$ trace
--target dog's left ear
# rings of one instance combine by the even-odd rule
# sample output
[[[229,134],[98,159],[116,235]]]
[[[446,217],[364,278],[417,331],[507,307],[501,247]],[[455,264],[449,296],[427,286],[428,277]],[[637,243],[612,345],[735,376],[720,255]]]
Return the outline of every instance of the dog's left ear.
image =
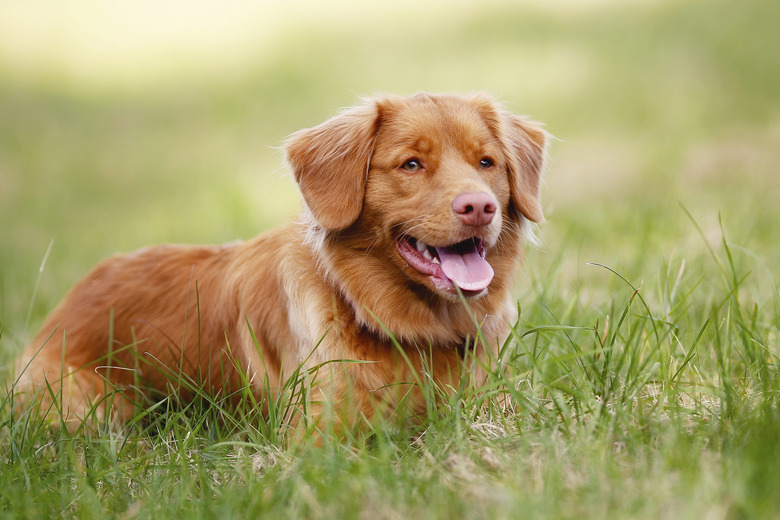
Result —
[[[540,201],[540,192],[541,178],[544,166],[548,134],[542,129],[540,124],[527,120],[504,111],[501,115],[502,138],[505,147],[508,151],[511,198],[514,205],[524,217],[533,222],[542,222],[543,216]]]
[[[501,144],[505,152],[510,185],[511,202],[514,209],[531,222],[540,222],[544,219],[540,201],[540,192],[541,178],[544,166],[548,136],[541,125],[510,113],[488,96],[481,93],[475,93],[467,98],[481,115]]]
[[[358,217],[362,209],[366,180],[378,119],[378,109],[376,103],[372,102],[366,105],[348,109],[315,127],[301,130],[291,135],[285,143],[286,157],[305,201],[317,222],[328,230],[341,230],[352,224]]]

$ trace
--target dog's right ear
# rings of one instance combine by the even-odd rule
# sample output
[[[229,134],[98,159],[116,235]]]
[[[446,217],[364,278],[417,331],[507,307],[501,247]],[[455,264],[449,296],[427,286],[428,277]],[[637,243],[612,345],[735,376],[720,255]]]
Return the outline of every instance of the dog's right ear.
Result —
[[[378,123],[378,109],[376,103],[372,102],[366,105],[348,109],[315,127],[301,130],[291,135],[285,143],[286,157],[308,208],[318,223],[328,230],[341,230],[352,224],[358,217],[362,209],[367,174]]]

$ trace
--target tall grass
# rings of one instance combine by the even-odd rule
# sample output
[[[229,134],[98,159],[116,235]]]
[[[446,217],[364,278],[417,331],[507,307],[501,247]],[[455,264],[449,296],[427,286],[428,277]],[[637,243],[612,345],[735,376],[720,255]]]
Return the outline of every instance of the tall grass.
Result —
[[[635,518],[772,517],[779,509],[777,465],[780,461],[777,356],[778,304],[776,296],[762,302],[744,287],[750,268],[727,239],[704,255],[664,267],[654,284],[643,285],[609,266],[594,265],[614,294],[606,305],[586,310],[555,294],[556,266],[533,286],[544,290],[527,296],[518,321],[501,354],[505,367],[495,366],[482,387],[435,388],[425,376],[416,382],[430,399],[429,411],[416,426],[377,422],[361,432],[320,446],[300,436],[291,441],[283,428],[291,410],[303,411],[311,376],[299,370],[276,400],[266,403],[267,411],[246,392],[243,406],[229,406],[192,386],[198,398],[184,402],[165,399],[124,427],[104,425],[74,432],[52,428],[27,410],[16,411],[10,398],[0,404],[3,460],[1,508],[11,516],[111,516],[150,517],[276,515],[283,517],[427,517],[465,516],[478,518],[551,517],[601,516]]]

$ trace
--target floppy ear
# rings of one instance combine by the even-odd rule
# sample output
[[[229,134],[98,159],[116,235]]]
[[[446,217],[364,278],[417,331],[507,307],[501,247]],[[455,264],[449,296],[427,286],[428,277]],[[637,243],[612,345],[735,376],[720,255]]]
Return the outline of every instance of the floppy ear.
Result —
[[[541,178],[546,154],[547,134],[538,123],[528,121],[504,111],[501,115],[502,123],[502,139],[508,152],[511,198],[513,203],[522,215],[530,221],[539,222],[543,220],[543,215],[540,203],[540,190]]]
[[[306,204],[319,224],[330,230],[341,230],[352,224],[358,217],[362,209],[366,180],[378,118],[378,109],[375,102],[364,106],[348,109],[315,127],[298,131],[290,136],[285,143],[286,156]]]

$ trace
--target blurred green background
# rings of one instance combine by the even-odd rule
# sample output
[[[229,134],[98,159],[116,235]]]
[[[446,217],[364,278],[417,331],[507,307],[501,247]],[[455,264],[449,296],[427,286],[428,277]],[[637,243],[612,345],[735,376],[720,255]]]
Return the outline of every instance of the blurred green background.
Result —
[[[636,2],[609,0],[438,2],[308,2],[112,2],[30,3],[0,1],[0,323],[3,327],[0,362],[6,365],[69,287],[95,263],[109,255],[160,242],[218,243],[249,237],[296,216],[300,201],[279,149],[286,135],[317,122],[373,93],[488,91],[513,110],[543,122],[556,139],[552,146],[543,197],[548,221],[539,230],[543,245],[529,249],[525,274],[516,287],[521,302],[531,286],[554,283],[559,292],[577,291],[577,305],[610,305],[604,271],[588,267],[586,262],[604,263],[641,282],[688,259],[706,256],[706,245],[681,207],[688,209],[712,245],[721,241],[720,217],[728,239],[765,269],[750,282],[760,289],[777,283],[780,212],[780,1],[645,0]],[[38,272],[51,242],[44,273]]]

